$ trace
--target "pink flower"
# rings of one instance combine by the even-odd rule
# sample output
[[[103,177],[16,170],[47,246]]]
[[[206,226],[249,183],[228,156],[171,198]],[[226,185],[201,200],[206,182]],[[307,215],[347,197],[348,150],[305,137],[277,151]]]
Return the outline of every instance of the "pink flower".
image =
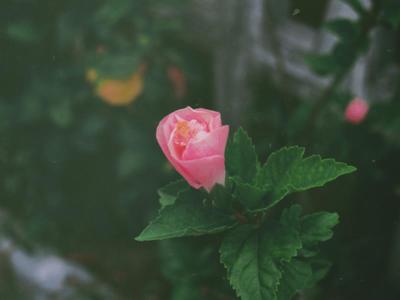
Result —
[[[364,99],[360,98],[354,98],[348,105],[345,111],[345,119],[349,122],[353,124],[358,124],[362,122],[365,118],[367,114],[369,109],[369,105],[368,104]]]
[[[191,186],[197,189],[203,186],[209,193],[216,183],[224,185],[225,181],[225,169],[224,156],[226,144],[229,132],[229,125],[222,126],[221,121],[220,113],[202,108],[194,109],[187,107],[171,113],[162,119],[157,128],[156,138],[163,152],[173,166],[187,181]]]

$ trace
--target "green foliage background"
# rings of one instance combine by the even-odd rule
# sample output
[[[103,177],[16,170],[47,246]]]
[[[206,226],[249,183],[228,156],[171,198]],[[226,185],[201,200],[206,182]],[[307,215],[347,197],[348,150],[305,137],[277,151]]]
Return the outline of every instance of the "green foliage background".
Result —
[[[26,244],[48,247],[65,257],[86,266],[128,299],[235,299],[228,285],[223,267],[218,261],[217,237],[164,241],[157,243],[138,243],[133,239],[156,213],[158,208],[156,190],[170,181],[179,178],[167,163],[155,141],[155,128],[159,120],[172,110],[186,106],[215,108],[213,92],[213,64],[210,51],[200,47],[189,38],[185,23],[189,2],[148,0],[90,1],[2,0],[0,17],[0,209],[10,214],[21,227]],[[354,96],[338,87],[358,57],[368,49],[370,32],[375,28],[383,28],[391,33],[391,51],[386,53],[384,64],[400,66],[399,36],[400,8],[396,0],[376,0],[368,11],[359,7],[357,0],[346,0],[360,16],[359,21],[337,20],[323,26],[340,37],[331,53],[321,55],[309,54],[304,58],[319,76],[333,76],[333,83],[322,98],[303,99],[294,91],[283,90],[266,74],[261,72],[251,80],[254,96],[242,125],[253,137],[258,154],[264,159],[273,151],[287,145],[302,144],[308,151],[358,166],[357,174],[338,180],[324,189],[289,196],[289,200],[301,202],[308,213],[318,210],[338,211],[342,218],[335,238],[324,247],[333,265],[331,272],[318,288],[306,292],[305,299],[399,299],[400,293],[391,265],[400,259],[395,247],[398,238],[400,179],[398,168],[400,164],[400,89],[382,103],[374,103],[366,121],[357,127],[343,122],[342,113],[348,101]],[[93,67],[102,78],[124,79],[144,63],[146,64],[143,93],[128,106],[116,107],[102,101],[95,93],[95,85],[84,78],[87,70]],[[167,71],[172,65],[183,71],[187,85],[187,92],[183,98],[177,97]],[[293,1],[292,6],[301,8],[303,21],[317,27],[309,2]],[[394,78],[396,86],[400,87],[400,78]]]

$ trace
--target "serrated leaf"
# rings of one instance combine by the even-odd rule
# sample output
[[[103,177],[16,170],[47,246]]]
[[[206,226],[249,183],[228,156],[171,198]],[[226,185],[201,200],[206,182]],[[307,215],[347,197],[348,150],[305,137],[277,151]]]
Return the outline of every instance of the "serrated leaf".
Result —
[[[319,242],[328,240],[333,237],[333,233],[332,228],[339,223],[339,217],[337,213],[320,212],[304,216],[301,220],[301,238],[304,244],[308,246],[312,246]]]
[[[238,296],[245,300],[250,300],[276,299],[276,290],[278,286],[281,275],[277,265],[268,253],[268,249],[264,249],[257,233],[252,231],[252,226],[241,226],[230,232],[225,238],[220,248],[221,258],[221,262],[226,266],[230,283],[236,291]]]
[[[350,173],[356,170],[355,168],[346,164],[338,162],[332,159],[323,159],[317,155],[310,156],[304,159],[304,148],[295,146],[289,148],[285,147],[270,155],[266,163],[257,176],[257,186],[265,186],[270,190],[271,196],[269,207],[273,206],[291,192],[302,191],[317,187],[320,187],[342,175]]]
[[[136,239],[138,241],[145,241],[158,240],[188,236],[195,236],[207,234],[211,234],[221,232],[235,226],[236,222],[232,217],[222,212],[214,207],[209,207],[204,205],[201,197],[201,193],[194,191],[188,191],[180,194],[174,204],[164,207],[160,212],[158,217],[150,223]]]
[[[291,261],[282,264],[282,278],[279,287],[277,300],[290,300],[295,294],[303,289],[308,287],[313,278],[312,268],[309,264],[299,259],[292,259]]]
[[[174,204],[177,198],[180,193],[188,190],[189,188],[188,184],[183,180],[177,180],[179,181],[172,182],[163,187],[158,190],[159,198],[160,196],[159,201],[162,207],[166,207],[165,206]]]
[[[290,179],[290,173],[288,172],[297,162],[301,160],[304,154],[305,150],[303,147],[294,146],[289,148],[285,147],[277,151],[270,154],[266,163],[257,175],[256,185],[261,187],[266,186],[269,188],[275,188],[277,185],[288,182]]]
[[[333,159],[323,159],[318,155],[313,155],[302,160],[294,165],[290,175],[290,183],[289,183],[291,191],[300,191],[307,190],[311,188],[320,187],[338,177],[355,171],[356,168],[340,162],[337,162]]]
[[[299,221],[299,213],[298,206],[285,211],[279,223],[268,224],[260,228],[256,229],[251,225],[246,225],[240,226],[229,232],[224,239],[220,249],[221,257],[221,261],[227,269],[229,281],[239,296],[243,300],[262,300],[277,299],[277,292],[282,273],[280,269],[280,263],[283,261],[290,261],[291,258],[297,255],[297,251],[301,248],[301,241],[295,224]]]
[[[324,277],[329,269],[330,263],[324,260],[305,257],[301,257],[303,244],[303,238],[308,244],[311,238],[314,244],[319,241],[324,241],[332,236],[328,232],[337,221],[333,214],[325,213],[317,213],[301,217],[302,208],[298,205],[294,205],[284,210],[278,222],[271,221],[258,228],[253,225],[241,225],[226,234],[220,249],[221,261],[227,269],[229,281],[242,300],[290,300],[298,291],[311,287]],[[320,226],[324,228],[313,228]]]
[[[243,129],[239,128],[235,134],[231,143],[229,143],[226,152],[226,167],[230,176],[237,177],[247,183],[251,183],[254,179],[257,173],[258,163],[257,157],[254,146],[251,139]]]

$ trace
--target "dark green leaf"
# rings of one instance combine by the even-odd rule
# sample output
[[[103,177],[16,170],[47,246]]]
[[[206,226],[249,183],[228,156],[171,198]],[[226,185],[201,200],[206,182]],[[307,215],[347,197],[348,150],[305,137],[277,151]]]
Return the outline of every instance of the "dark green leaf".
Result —
[[[276,290],[278,286],[281,275],[277,265],[269,254],[269,252],[264,245],[265,239],[261,241],[257,232],[253,232],[252,226],[241,226],[228,233],[223,242],[220,249],[221,257],[221,262],[226,266],[230,283],[236,291],[238,296],[243,300],[251,300],[276,299]]]
[[[325,212],[301,217],[301,206],[294,205],[288,209],[284,210],[278,223],[271,221],[258,228],[251,225],[241,225],[226,234],[220,249],[221,261],[227,269],[229,281],[242,300],[290,300],[298,292],[306,288],[310,288],[325,276],[331,264],[324,260],[304,257],[300,258],[303,248],[300,232],[303,224],[303,236],[309,236],[305,239],[308,243],[311,235],[315,241],[323,241],[330,237],[326,228],[331,228],[337,220],[332,216],[328,217]],[[320,226],[326,229],[313,228]]]
[[[231,208],[232,201],[231,188],[231,182],[228,177],[226,181],[226,185],[224,186],[218,184],[214,186],[210,193],[209,192],[208,198],[210,199],[214,206],[218,208],[230,210]]]
[[[225,214],[213,207],[208,207],[204,205],[201,197],[201,193],[194,191],[181,193],[173,205],[168,205],[161,210],[158,217],[150,223],[135,240],[142,241],[158,240],[188,236],[194,236],[217,233],[229,229],[235,225],[235,220],[231,217]]]
[[[285,147],[273,153],[269,156],[267,161],[263,167],[257,175],[257,181],[256,179],[257,186],[261,187],[265,186],[269,189],[272,188],[276,190],[282,189],[277,187],[282,184],[282,188],[290,181],[290,175],[289,171],[297,162],[301,160],[304,154],[305,149],[301,147],[295,146],[289,148]]]
[[[311,188],[320,187],[329,182],[335,179],[340,176],[353,172],[357,169],[344,163],[338,162],[332,159],[323,159],[318,155],[314,155],[304,159],[293,166],[293,168],[290,173],[290,181],[289,185],[291,191],[301,191],[311,189]]]
[[[246,225],[240,226],[229,232],[224,239],[220,249],[221,257],[221,262],[227,267],[229,281],[236,291],[239,297],[244,300],[256,300],[277,299],[277,291],[282,274],[280,267],[281,261],[288,261],[296,255],[301,246],[298,230],[295,225],[299,220],[299,207],[292,207],[291,209],[285,210],[279,223],[274,224],[272,223],[257,229],[250,225]]]
[[[256,175],[258,167],[258,162],[257,157],[254,146],[250,138],[245,131],[240,127],[235,134],[231,143],[229,143],[226,152],[226,165],[229,175],[235,177],[241,178],[245,183],[251,183],[254,179]]]
[[[236,200],[242,204],[242,205],[250,210],[255,210],[264,207],[267,204],[262,201],[266,193],[266,189],[253,185],[246,183],[241,182],[240,180],[236,180],[234,178],[231,180],[235,182],[235,189],[234,196]]]
[[[159,198],[160,196],[159,201],[162,207],[174,204],[177,198],[180,193],[188,190],[189,188],[188,184],[183,180],[177,180],[179,181],[172,182],[163,187],[158,190]]]
[[[324,259],[316,259],[318,258],[309,260],[311,266],[313,271],[313,276],[312,280],[309,285],[309,287],[311,287],[324,278],[329,271],[332,265],[332,263]]]
[[[311,266],[307,263],[298,259],[292,259],[291,261],[282,264],[282,278],[279,287],[277,300],[290,300],[295,294],[303,289],[308,287],[313,277],[312,270]]]
[[[313,245],[319,242],[329,240],[333,235],[332,228],[339,223],[339,217],[337,213],[320,212],[304,216],[301,220],[301,239],[305,245]]]
[[[288,193],[307,190],[311,188],[320,187],[342,175],[350,173],[356,170],[354,167],[336,161],[332,159],[322,159],[317,154],[303,159],[304,148],[296,146],[288,148],[286,147],[270,155],[266,163],[260,171],[257,177],[257,185],[266,187],[271,193],[271,197],[269,207],[275,204],[285,197]]]

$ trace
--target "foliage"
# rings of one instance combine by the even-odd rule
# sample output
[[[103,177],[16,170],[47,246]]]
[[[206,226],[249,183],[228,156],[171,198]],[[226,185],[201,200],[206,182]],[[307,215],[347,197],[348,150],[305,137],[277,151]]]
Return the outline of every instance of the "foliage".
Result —
[[[193,190],[177,193],[177,183],[168,186],[160,191],[161,199],[171,198],[175,199],[162,207],[157,218],[151,222],[136,239],[140,241],[158,240],[188,236],[206,235],[224,232],[220,251],[221,261],[227,269],[229,281],[241,299],[291,299],[298,292],[313,285],[321,279],[321,274],[326,273],[326,264],[320,269],[313,265],[316,245],[320,242],[332,238],[332,227],[338,223],[338,214],[322,212],[301,216],[301,206],[296,205],[284,210],[278,220],[268,217],[266,212],[291,192],[302,191],[315,187],[320,187],[342,175],[353,172],[355,168],[331,159],[322,159],[318,156],[313,156],[303,159],[304,149],[299,147],[284,148],[270,155],[264,166],[260,168],[254,146],[244,130],[240,128],[234,136],[226,151],[226,162],[230,184],[215,189],[226,189],[225,194],[218,191],[209,196],[203,192]],[[224,203],[218,208],[215,203]]]

